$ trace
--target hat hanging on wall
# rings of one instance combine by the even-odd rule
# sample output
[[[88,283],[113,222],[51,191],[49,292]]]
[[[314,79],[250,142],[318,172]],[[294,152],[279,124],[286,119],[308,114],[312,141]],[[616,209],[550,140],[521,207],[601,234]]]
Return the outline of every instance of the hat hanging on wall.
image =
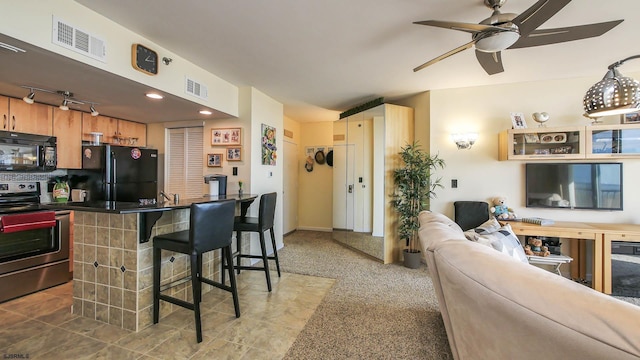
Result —
[[[305,167],[305,168],[307,172],[311,172],[313,171],[314,161],[312,157],[310,156],[308,156],[306,160]]]
[[[318,150],[315,154],[315,161],[319,164],[324,164],[325,162],[325,155],[323,150]]]
[[[331,150],[327,153],[326,157],[326,161],[327,165],[331,166],[332,168],[333,164],[333,150]]]

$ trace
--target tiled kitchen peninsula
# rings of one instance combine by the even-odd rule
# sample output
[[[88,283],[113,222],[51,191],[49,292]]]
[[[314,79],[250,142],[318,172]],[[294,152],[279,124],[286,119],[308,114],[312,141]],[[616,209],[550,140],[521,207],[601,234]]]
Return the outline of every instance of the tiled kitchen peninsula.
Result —
[[[153,304],[153,281],[152,240],[155,235],[188,229],[189,225],[190,203],[209,201],[200,199],[184,201],[182,205],[159,209],[153,213],[148,207],[138,212],[134,209],[116,210],[86,206],[78,207],[70,203],[66,205],[51,205],[51,207],[63,207],[75,211],[73,255],[74,270],[73,275],[73,313],[85,317],[118,326],[128,330],[139,331],[152,324]],[[188,256],[162,250],[162,285],[184,278],[189,275]],[[215,251],[203,254],[203,276],[219,280],[220,262],[220,252]],[[191,282],[187,281],[168,290],[171,295],[186,301],[192,301]],[[167,316],[180,307],[167,302],[161,302],[161,317]],[[244,212],[255,197],[244,195],[242,199],[236,199]],[[150,222],[147,215],[160,216],[151,229],[149,238],[146,236],[145,225]],[[212,287],[203,283],[203,293],[210,291]]]

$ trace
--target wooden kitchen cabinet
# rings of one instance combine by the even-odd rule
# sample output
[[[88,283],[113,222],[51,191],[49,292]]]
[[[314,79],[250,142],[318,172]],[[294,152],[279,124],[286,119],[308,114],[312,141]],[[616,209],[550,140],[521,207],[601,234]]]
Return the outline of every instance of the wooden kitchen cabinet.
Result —
[[[118,136],[120,145],[129,146],[133,146],[146,147],[146,124],[131,121],[123,120],[118,120]]]
[[[5,130],[9,120],[9,98],[4,96],[0,96],[0,121],[2,121],[2,130]]]
[[[63,111],[57,108],[53,108],[53,135],[57,137],[57,167],[64,169],[82,169],[82,129],[83,113],[75,110]]]
[[[2,130],[44,135],[52,136],[53,130],[52,112],[53,107],[45,104],[36,103],[30,104],[25,103],[22,99],[9,98],[9,114],[8,121],[4,122]]]
[[[98,132],[102,133],[101,143],[113,144],[118,130],[118,119],[108,117],[101,115],[94,117],[87,113],[83,113],[82,122],[82,141],[93,141],[93,136],[90,132]]]

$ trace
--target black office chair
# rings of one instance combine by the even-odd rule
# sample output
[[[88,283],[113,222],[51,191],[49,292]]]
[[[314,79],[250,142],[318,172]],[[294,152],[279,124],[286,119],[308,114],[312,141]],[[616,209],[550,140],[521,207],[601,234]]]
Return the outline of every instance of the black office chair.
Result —
[[[153,240],[154,311],[153,316],[154,325],[159,321],[160,299],[194,311],[195,315],[197,342],[202,342],[202,334],[200,312],[200,304],[202,296],[202,282],[209,284],[232,293],[236,317],[240,317],[240,313],[236,281],[233,270],[231,248],[235,210],[235,200],[229,200],[220,202],[191,204],[190,209],[190,219],[189,230],[182,231],[155,236]],[[184,279],[175,281],[160,288],[161,270],[161,249],[190,255],[191,278],[193,294],[193,303],[189,303],[180,299],[163,294],[160,292],[177,285],[183,283]],[[222,263],[227,262],[229,271],[230,286],[202,277],[202,254],[217,249],[222,249]]]
[[[266,278],[268,291],[272,291],[268,260],[275,260],[279,278],[281,275],[273,226],[276,206],[277,192],[262,194],[260,200],[258,217],[250,217],[236,216],[234,222],[234,230],[236,231],[237,249],[233,255],[237,262],[235,267],[238,274],[243,270],[255,270],[264,271]],[[260,241],[261,251],[261,255],[242,254],[242,232],[258,232]],[[241,266],[241,258],[260,259],[264,262],[262,267],[252,266]],[[273,256],[267,256],[264,233],[267,229],[270,231],[273,252]],[[222,271],[222,281],[224,284],[224,271]],[[223,268],[226,266],[222,264]]]
[[[489,206],[487,202],[479,201],[454,201],[454,220],[462,229],[464,231],[475,228],[490,219]]]

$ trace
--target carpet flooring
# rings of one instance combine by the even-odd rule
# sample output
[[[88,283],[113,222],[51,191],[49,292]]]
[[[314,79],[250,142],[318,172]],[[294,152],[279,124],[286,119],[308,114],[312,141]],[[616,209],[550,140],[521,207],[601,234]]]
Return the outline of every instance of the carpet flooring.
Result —
[[[332,240],[330,232],[297,231],[284,238],[285,247],[279,253],[282,271],[337,279],[334,287],[329,291],[283,359],[433,359],[444,360],[452,358],[433,286],[426,266],[416,269],[408,269],[399,264],[384,265],[378,261],[347,248]]]

